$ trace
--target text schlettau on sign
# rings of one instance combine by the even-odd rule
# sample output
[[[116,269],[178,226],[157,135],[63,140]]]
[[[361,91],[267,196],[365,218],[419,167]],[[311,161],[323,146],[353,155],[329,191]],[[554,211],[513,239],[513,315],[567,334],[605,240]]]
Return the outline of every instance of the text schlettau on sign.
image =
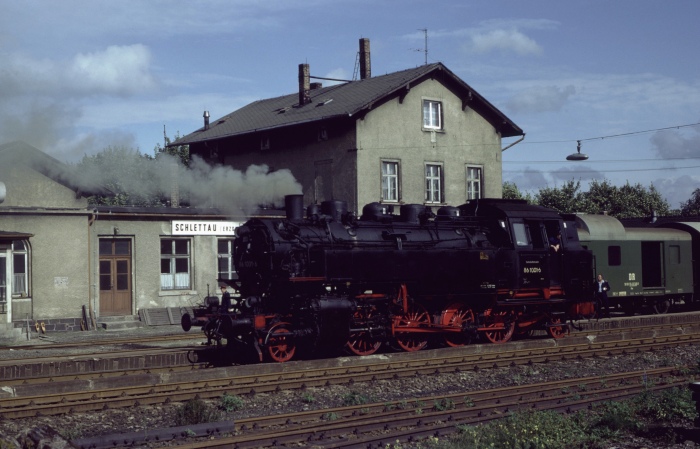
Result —
[[[215,235],[219,236],[224,235],[235,235],[235,229],[242,223],[228,221],[224,222],[194,221],[171,221],[171,235]]]

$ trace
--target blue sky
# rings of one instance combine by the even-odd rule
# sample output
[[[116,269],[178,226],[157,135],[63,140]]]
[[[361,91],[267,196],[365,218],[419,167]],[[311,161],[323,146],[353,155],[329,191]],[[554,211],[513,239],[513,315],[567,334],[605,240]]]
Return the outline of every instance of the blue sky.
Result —
[[[428,62],[442,62],[527,132],[525,140],[504,152],[504,178],[524,190],[560,186],[568,180],[606,179],[616,185],[653,183],[675,208],[700,186],[700,126],[674,127],[700,123],[700,26],[700,4],[697,0],[479,1],[454,0],[426,2],[409,0],[197,1],[0,0],[0,142],[21,139],[68,163],[111,146],[129,146],[151,155],[156,144],[163,142],[164,125],[168,136],[188,134],[201,126],[204,109],[215,119],[252,101],[296,92],[298,63],[310,63],[311,75],[347,79],[353,76],[359,37],[370,38],[373,76],[422,65],[425,60],[424,28],[428,30]],[[579,139],[588,162],[566,162],[565,157],[575,151]],[[516,140],[504,138],[504,146]]]

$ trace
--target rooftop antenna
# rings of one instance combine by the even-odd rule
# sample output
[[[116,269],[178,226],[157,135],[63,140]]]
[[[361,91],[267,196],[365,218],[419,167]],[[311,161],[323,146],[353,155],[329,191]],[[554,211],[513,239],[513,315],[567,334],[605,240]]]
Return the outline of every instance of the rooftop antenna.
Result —
[[[425,60],[424,64],[427,65],[428,63],[428,32],[427,28],[423,28],[425,29],[419,29],[419,31],[423,31],[424,33],[424,52]]]

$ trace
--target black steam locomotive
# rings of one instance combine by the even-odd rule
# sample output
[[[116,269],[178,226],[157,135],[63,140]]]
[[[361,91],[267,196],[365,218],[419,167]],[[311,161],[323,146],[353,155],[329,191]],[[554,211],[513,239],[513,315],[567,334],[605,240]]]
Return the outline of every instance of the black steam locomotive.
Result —
[[[261,362],[265,356],[282,363],[304,350],[312,353],[344,347],[358,356],[373,354],[384,344],[407,351],[417,351],[432,343],[460,346],[480,338],[496,343],[508,342],[514,334],[544,328],[555,339],[566,335],[568,320],[592,313],[593,262],[591,252],[580,245],[574,216],[561,215],[552,210],[513,200],[482,199],[457,207],[441,206],[436,213],[424,205],[402,204],[398,215],[379,202],[366,205],[359,218],[348,212],[346,202],[330,201],[304,209],[302,195],[286,197],[286,218],[253,218],[238,228],[234,246],[234,263],[239,278],[228,282],[240,295],[240,301],[231,308],[221,308],[217,297],[207,297],[207,304],[182,317],[184,330],[200,324],[209,339],[237,351],[241,346],[255,349]]]

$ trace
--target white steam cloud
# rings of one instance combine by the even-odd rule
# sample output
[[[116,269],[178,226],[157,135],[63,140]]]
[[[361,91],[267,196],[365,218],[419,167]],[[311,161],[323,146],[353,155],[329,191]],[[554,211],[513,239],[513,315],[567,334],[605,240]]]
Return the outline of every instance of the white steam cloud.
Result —
[[[295,179],[290,170],[286,169],[270,172],[267,165],[250,165],[244,173],[222,165],[211,166],[200,158],[194,157],[189,170],[180,169],[179,183],[181,188],[190,195],[190,203],[195,206],[214,206],[231,215],[241,211],[247,215],[255,211],[260,204],[273,204],[277,206],[282,206],[286,195],[302,193],[302,187]]]
[[[120,190],[129,194],[131,198],[163,198],[168,201],[175,195],[183,202],[194,208],[217,208],[221,212],[230,216],[249,216],[261,206],[282,206],[286,195],[302,193],[302,188],[288,169],[272,171],[265,165],[252,165],[244,171],[236,170],[227,166],[209,164],[195,155],[188,168],[184,167],[178,158],[163,153],[154,159],[145,159],[137,152],[127,150],[109,149],[100,155],[103,159],[102,163],[82,163],[79,169],[70,174],[70,183],[87,193],[109,193],[109,190]],[[109,165],[109,172],[105,174],[105,165]]]

